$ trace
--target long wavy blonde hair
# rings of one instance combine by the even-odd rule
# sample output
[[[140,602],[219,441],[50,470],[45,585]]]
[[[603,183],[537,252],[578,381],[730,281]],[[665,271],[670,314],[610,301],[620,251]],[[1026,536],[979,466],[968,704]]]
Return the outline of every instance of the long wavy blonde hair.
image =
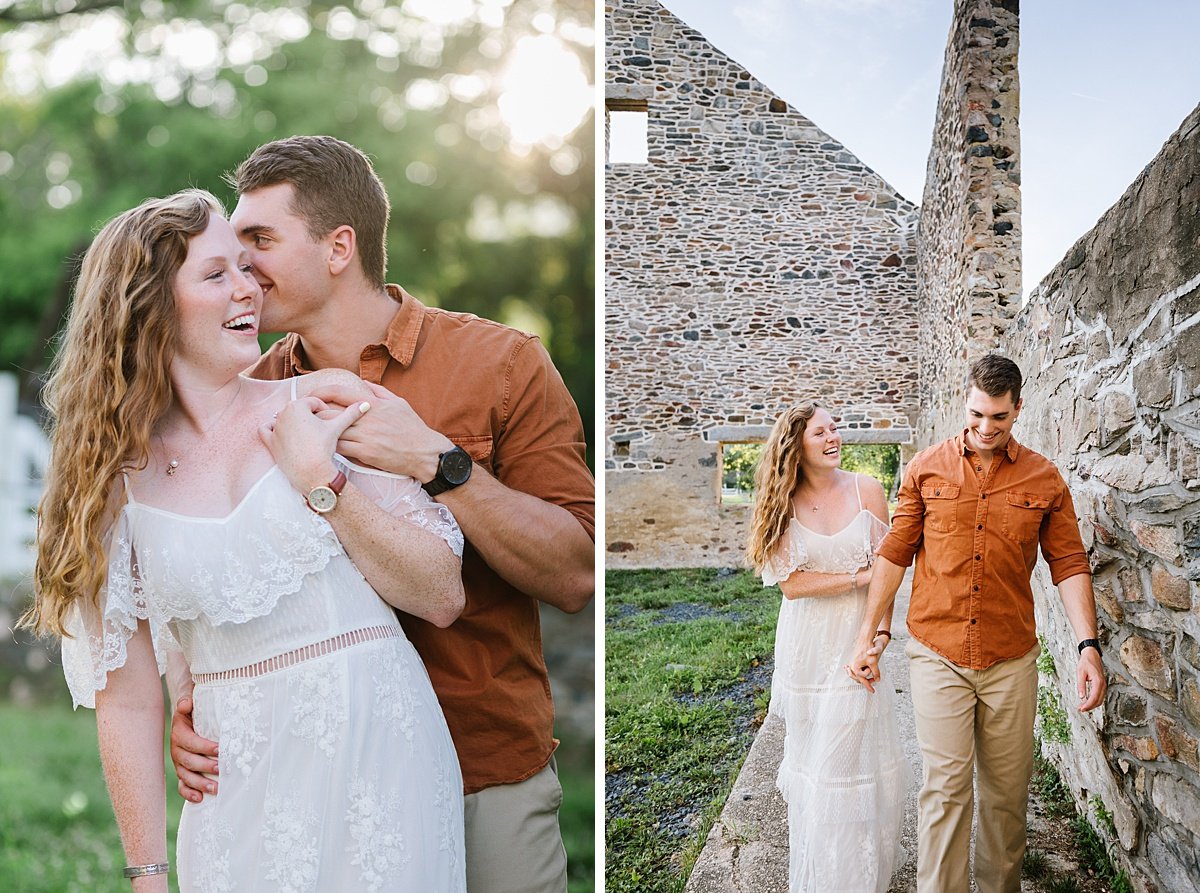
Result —
[[[165,198],[149,200],[106,223],[85,253],[70,315],[42,397],[51,417],[51,454],[46,491],[39,507],[34,605],[21,620],[40,634],[64,635],[66,613],[79,598],[96,604],[107,570],[105,536],[117,510],[117,478],[123,471],[147,467],[152,431],[174,399],[168,371],[175,350],[177,327],[173,282],[186,257],[190,239],[206,230],[211,215],[225,213],[216,198],[203,190],[187,190]]]
[[[804,402],[786,410],[777,418],[763,452],[755,474],[755,501],[746,554],[747,562],[760,573],[784,533],[791,511],[791,497],[802,479],[801,460],[804,433],[810,420],[821,405],[815,402]]]

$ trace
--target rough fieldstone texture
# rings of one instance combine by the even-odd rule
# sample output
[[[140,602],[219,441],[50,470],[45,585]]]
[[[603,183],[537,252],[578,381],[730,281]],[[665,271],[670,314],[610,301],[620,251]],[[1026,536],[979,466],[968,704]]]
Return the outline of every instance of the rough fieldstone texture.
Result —
[[[919,447],[950,437],[962,423],[963,380],[971,362],[999,346],[1021,302],[1020,247],[1019,85],[1017,68],[1018,20],[1016,0],[957,0],[945,56],[933,138],[920,214],[918,249],[918,278],[920,381]]]
[[[1005,344],[1026,374],[1026,406],[1019,424],[1023,440],[1059,465],[1072,491],[1095,576],[1104,659],[1110,685],[1105,707],[1086,717],[1070,710],[1071,744],[1054,747],[1055,757],[1077,798],[1099,796],[1113,816],[1135,815],[1140,833],[1117,835],[1136,889],[1164,891],[1195,889],[1200,881],[1200,644],[1200,616],[1196,596],[1200,570],[1200,476],[1195,463],[1200,447],[1200,119],[1200,107],[1192,113],[1123,196],[1039,286],[1011,328]],[[1074,637],[1043,566],[1035,577],[1039,626],[1060,668],[1075,668]],[[1073,700],[1073,672],[1059,672],[1058,685],[1065,704]]]
[[[840,418],[847,441],[910,443],[916,414],[915,208],[848,150],[654,0],[620,0],[606,4],[606,90],[610,109],[647,108],[648,163],[606,165],[605,294],[606,431],[605,460],[607,565],[611,567],[740,565],[748,508],[720,506],[719,443],[764,439],[776,414],[804,398],[819,398]]]

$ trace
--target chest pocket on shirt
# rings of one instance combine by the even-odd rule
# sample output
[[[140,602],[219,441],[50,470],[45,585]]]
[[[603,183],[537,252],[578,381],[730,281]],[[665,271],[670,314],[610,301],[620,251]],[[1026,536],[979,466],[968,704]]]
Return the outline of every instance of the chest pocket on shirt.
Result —
[[[948,533],[954,531],[956,527],[957,500],[960,490],[958,485],[936,482],[921,487],[922,498],[925,504],[925,524],[933,530]]]
[[[494,468],[493,457],[493,441],[491,435],[463,435],[449,434],[449,439],[468,453],[473,461],[492,469]]]
[[[1009,490],[1006,494],[1006,502],[1003,521],[1003,532],[1010,539],[1019,543],[1029,543],[1037,540],[1041,524],[1049,504],[1049,499],[1034,494]]]

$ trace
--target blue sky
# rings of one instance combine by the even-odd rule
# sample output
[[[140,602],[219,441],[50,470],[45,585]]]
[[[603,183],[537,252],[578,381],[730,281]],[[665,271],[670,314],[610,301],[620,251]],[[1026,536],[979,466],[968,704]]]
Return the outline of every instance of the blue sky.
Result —
[[[1111,0],[1029,0],[1022,4],[1020,42],[1024,286],[1027,293],[1118,198],[1200,100],[1200,64],[1195,63],[1194,39],[1200,31],[1200,4],[1184,0],[1157,0],[1136,4]],[[953,6],[952,0],[666,0],[666,6],[862,159],[913,202],[921,200],[944,49]]]

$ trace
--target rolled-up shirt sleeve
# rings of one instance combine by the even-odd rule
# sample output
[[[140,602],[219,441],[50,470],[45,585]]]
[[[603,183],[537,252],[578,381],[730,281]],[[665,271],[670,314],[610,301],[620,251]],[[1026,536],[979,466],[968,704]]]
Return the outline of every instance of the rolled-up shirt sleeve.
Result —
[[[923,537],[925,506],[917,480],[917,458],[907,467],[898,495],[898,506],[892,518],[890,530],[876,550],[877,555],[898,566],[910,567],[920,547]]]
[[[1071,494],[1060,474],[1058,480],[1059,492],[1045,516],[1040,531],[1040,543],[1042,555],[1050,569],[1053,584],[1058,585],[1061,581],[1082,573],[1090,574],[1091,568],[1082,540]]]

